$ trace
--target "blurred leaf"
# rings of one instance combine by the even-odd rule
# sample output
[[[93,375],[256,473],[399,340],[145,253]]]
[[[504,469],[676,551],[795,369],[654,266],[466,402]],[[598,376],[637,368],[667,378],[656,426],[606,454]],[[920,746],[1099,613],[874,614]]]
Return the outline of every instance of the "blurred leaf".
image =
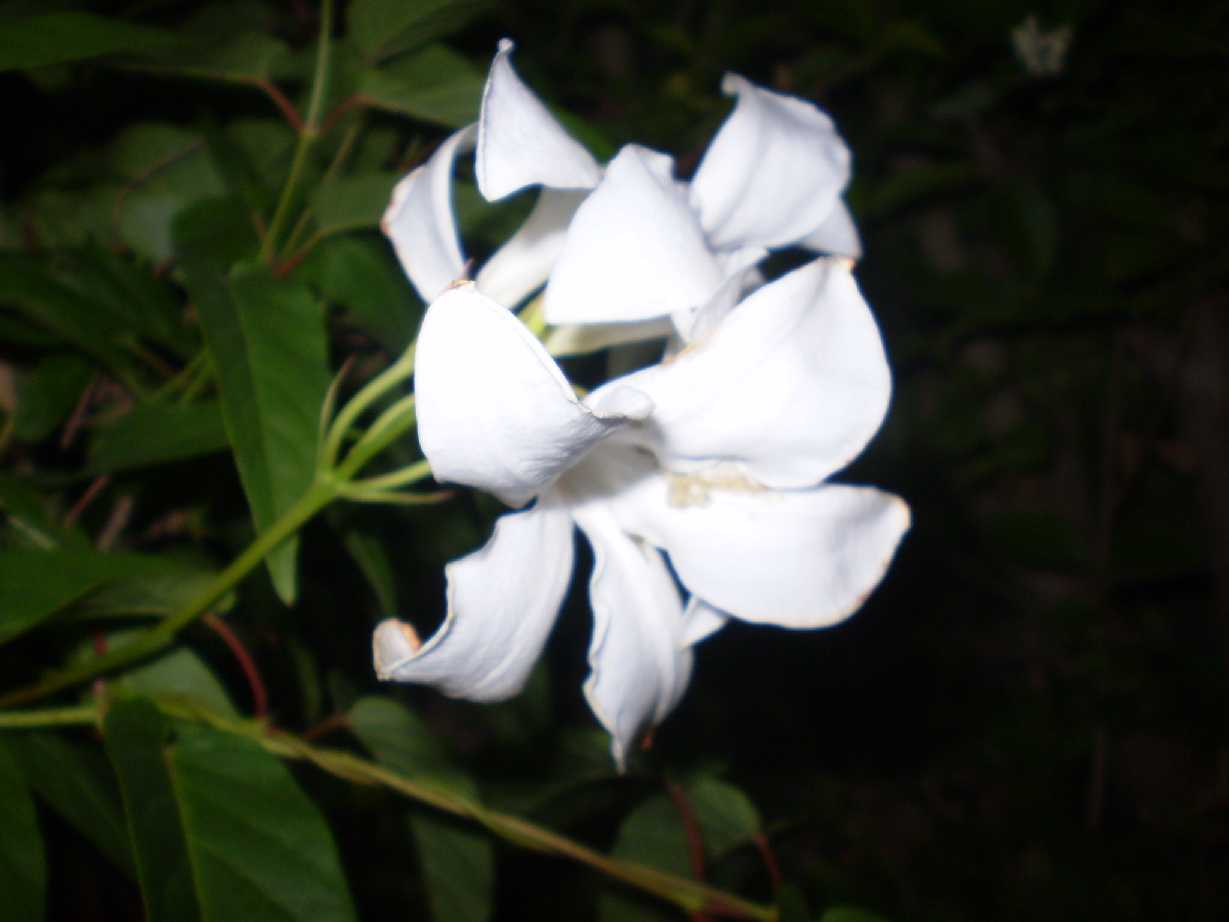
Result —
[[[345,547],[374,591],[380,611],[387,613],[396,611],[395,581],[391,564],[383,543],[376,538],[350,528],[344,535],[343,542]]]
[[[373,173],[353,176],[320,186],[313,197],[314,212],[321,235],[331,235],[350,230],[374,228],[378,226],[399,176],[391,173]]]
[[[348,724],[363,746],[381,763],[412,778],[432,778],[454,774],[443,747],[419,717],[400,704],[387,698],[371,696],[359,699],[348,711]]]
[[[242,151],[261,179],[274,188],[285,178],[296,139],[293,129],[282,119],[267,118],[263,119],[237,119],[225,125],[225,132]]]
[[[147,570],[134,577],[121,578],[102,585],[73,607],[75,612],[90,618],[143,615],[166,616],[181,608],[199,594],[216,576],[216,571],[207,566],[166,556],[147,558],[154,562]],[[210,607],[215,612],[227,611],[233,604],[234,594],[229,593]]]
[[[820,918],[820,922],[888,922],[881,916],[855,907],[842,906],[827,909]]]
[[[706,775],[687,785],[685,791],[702,837],[706,852],[713,858],[717,858],[734,848],[745,844],[761,831],[762,825],[758,811],[744,793],[728,783]]]
[[[485,78],[467,59],[445,47],[436,45],[425,48],[384,67],[367,72],[359,79],[358,92],[370,105],[425,121],[456,128],[477,120]]]
[[[75,548],[63,550],[36,550],[16,549],[0,551],[0,643],[6,642],[40,623],[96,588],[121,581],[140,582],[165,575],[183,576],[184,565],[167,558],[129,553],[108,553]]]
[[[254,260],[230,267],[225,250],[211,236],[217,220],[224,225],[235,218],[217,214],[218,203],[206,203],[183,215],[175,224],[176,245],[218,374],[224,419],[256,528],[261,531],[300,498],[311,482],[314,471],[320,410],[329,381],[325,324],[322,308],[303,284],[275,279],[264,265]],[[268,557],[267,565],[279,596],[289,606],[298,594],[295,567],[297,539],[291,538]]]
[[[195,47],[177,49],[174,56],[164,56],[147,69],[195,78],[248,84],[292,74],[290,48],[282,41],[272,36],[258,33],[242,33],[219,41],[204,41]]]
[[[386,243],[381,239],[347,235],[324,240],[299,270],[318,287],[324,297],[347,310],[356,324],[377,339],[382,346],[392,354],[400,354],[410,342],[422,313],[422,306]]]
[[[222,451],[229,446],[220,405],[216,400],[184,405],[159,402],[144,403],[109,424],[97,428],[90,447],[89,469],[97,474],[151,465],[163,464]]]
[[[437,922],[483,922],[491,917],[494,907],[495,866],[492,842],[483,831],[465,826],[455,819],[424,813],[413,814],[408,820],[414,840],[432,917]]]
[[[112,320],[96,301],[82,295],[54,279],[41,261],[13,254],[0,253],[0,304],[10,304],[18,307],[32,319],[113,370],[119,371],[128,367],[129,361],[116,347],[114,340],[116,330]]]
[[[244,739],[197,727],[182,727],[179,732],[148,700],[118,701],[108,712],[104,726],[106,749],[120,778],[148,919],[200,919],[204,922],[229,922],[233,920],[349,920],[356,918],[333,838],[322,816],[279,761]]]
[[[778,922],[810,922],[811,917],[804,893],[798,885],[790,883],[783,883],[777,892]]]
[[[0,738],[0,831],[0,892],[3,896],[5,913],[8,918],[36,921],[44,917],[47,882],[47,872],[43,839],[38,823],[35,806],[17,762],[10,751],[8,741]]]
[[[120,238],[138,253],[155,262],[164,262],[174,255],[172,227],[175,217],[190,205],[221,194],[224,190],[223,181],[207,152],[205,140],[199,133],[163,123],[139,123],[126,130],[110,148],[109,157],[112,167],[126,177],[128,184],[114,207]],[[242,240],[252,237],[250,225],[235,239]]]
[[[83,12],[57,12],[17,19],[0,18],[0,72],[35,67],[120,53],[147,53],[175,46],[179,40],[173,33]]]
[[[666,795],[656,795],[638,806],[621,823],[611,852],[611,856],[644,864],[685,877],[691,876],[687,835],[678,810]],[[639,895],[609,888],[599,896],[597,917],[600,922],[625,922],[677,919],[675,914]]]
[[[490,5],[490,0],[352,0],[347,11],[347,23],[349,35],[365,58],[372,61],[414,48],[459,29],[470,19]]]
[[[114,776],[97,748],[74,744],[51,732],[29,732],[12,738],[13,751],[32,790],[67,823],[93,844],[118,868],[131,875],[134,871],[119,793]]]
[[[13,421],[13,432],[16,438],[30,442],[40,441],[52,433],[68,416],[78,402],[94,373],[89,363],[74,355],[54,355],[43,359],[20,383],[18,404]]]

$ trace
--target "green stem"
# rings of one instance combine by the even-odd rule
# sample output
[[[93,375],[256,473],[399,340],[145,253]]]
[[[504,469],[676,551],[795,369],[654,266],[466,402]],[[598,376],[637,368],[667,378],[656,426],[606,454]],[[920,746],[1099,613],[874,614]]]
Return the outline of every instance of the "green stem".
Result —
[[[386,474],[362,479],[350,482],[350,486],[355,488],[379,490],[390,489],[412,484],[424,479],[432,474],[428,461],[422,459],[402,469]]]
[[[778,918],[776,910],[698,882],[639,864],[612,858],[558,833],[521,818],[490,809],[451,790],[417,781],[347,751],[314,746],[299,737],[249,721],[238,721],[210,711],[183,709],[182,705],[159,705],[177,716],[202,721],[222,731],[244,736],[278,757],[307,761],[328,773],[354,783],[386,787],[416,801],[457,816],[475,821],[500,837],[522,847],[565,858],[590,867],[607,876],[657,896],[689,912],[703,912],[773,922]]]
[[[411,394],[394,402],[380,415],[349,452],[337,470],[339,478],[348,481],[372,458],[414,426],[416,422],[415,397]]]
[[[143,658],[169,645],[181,630],[202,615],[263,561],[265,557],[341,493],[341,485],[333,478],[318,478],[303,495],[249,545],[247,549],[219,574],[191,600],[171,615],[130,642],[92,659],[51,674],[31,685],[0,696],[0,707],[40,698],[65,688],[75,685]]]
[[[321,20],[311,97],[304,125],[299,134],[289,173],[272,220],[264,238],[261,249],[261,258],[266,262],[270,262],[277,248],[277,241],[283,226],[287,221],[294,197],[308,153],[318,137],[320,112],[328,79],[332,26],[332,0],[323,0],[321,10]]]
[[[94,704],[74,707],[0,712],[0,729],[23,729],[56,726],[79,725],[92,725],[98,722],[98,713]]]
[[[349,126],[333,159],[322,178],[320,185],[325,186],[335,181],[338,174],[353,149],[362,128],[363,121],[361,117]],[[311,209],[305,209],[289,235],[284,250],[284,255],[289,259],[300,250],[299,240],[308,228],[311,217]],[[302,249],[306,250],[315,245],[320,236],[317,232],[307,243],[302,245]]]
[[[376,400],[390,389],[411,376],[414,366],[415,346],[411,345],[398,359],[356,393],[338,414],[329,431],[325,443],[323,457],[326,466],[331,467],[336,465],[341,445],[346,435],[363,412]]]

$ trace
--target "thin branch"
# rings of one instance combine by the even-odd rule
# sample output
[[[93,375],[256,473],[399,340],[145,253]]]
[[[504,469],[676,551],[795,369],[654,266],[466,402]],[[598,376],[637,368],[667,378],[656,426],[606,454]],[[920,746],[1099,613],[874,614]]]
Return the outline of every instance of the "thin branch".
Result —
[[[253,714],[259,718],[267,717],[268,710],[268,697],[266,688],[255,660],[241,640],[225,621],[212,612],[207,612],[202,618],[203,623],[216,633],[228,647],[238,663],[247,681],[253,700]]]

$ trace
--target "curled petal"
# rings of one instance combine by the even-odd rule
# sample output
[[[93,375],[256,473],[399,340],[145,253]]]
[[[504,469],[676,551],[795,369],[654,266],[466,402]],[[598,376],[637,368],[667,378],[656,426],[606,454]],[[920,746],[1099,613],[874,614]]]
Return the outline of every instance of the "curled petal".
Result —
[[[578,210],[545,292],[544,315],[550,324],[630,322],[659,317],[704,304],[725,277],[678,185],[663,168],[670,160],[658,153],[629,144],[607,166],[607,174]]]
[[[505,515],[496,521],[494,534],[483,548],[447,565],[447,615],[442,625],[426,643],[421,645],[411,627],[392,618],[379,624],[372,639],[377,674],[381,679],[433,685],[449,696],[478,701],[499,701],[519,693],[552,628],[570,580],[574,555],[571,520],[565,509],[546,501],[527,511]]]
[[[593,546],[595,561],[589,590],[595,623],[589,653],[590,672],[583,689],[593,711],[612,738],[612,756],[622,771],[628,751],[643,733],[660,723],[679,701],[689,681],[692,663],[691,651],[683,642],[682,600],[659,552],[623,534],[608,511],[597,505],[573,508],[574,518]]]
[[[876,323],[847,268],[834,259],[820,259],[758,289],[714,326],[697,317],[695,329],[712,331],[667,363],[642,370],[605,386],[631,387],[648,394],[655,406],[654,416],[636,431],[669,468],[694,467],[723,462],[737,462],[755,480],[770,487],[798,487],[816,484],[854,459],[877,430],[887,410],[891,389],[890,373]]]
[[[585,195],[581,192],[543,188],[534,208],[516,233],[491,256],[475,279],[479,289],[501,304],[512,308],[545,282],[563,246],[568,225]]]
[[[737,96],[736,107],[714,137],[691,184],[691,201],[713,246],[723,249],[751,245],[773,247],[792,244],[823,224],[850,178],[850,152],[829,117],[810,102],[760,88],[739,76],[729,73],[723,82],[723,92]]]
[[[515,72],[510,59],[515,44],[504,38],[491,66],[482,101],[476,163],[479,190],[488,201],[495,201],[533,184],[562,189],[591,189],[601,179],[601,167],[581,144],[571,137]]]
[[[558,474],[572,465],[593,445],[622,424],[649,414],[651,406],[641,393],[608,387],[599,399],[582,405],[550,355],[514,315],[468,283],[449,289],[429,307],[419,333],[415,374],[419,440],[436,480],[470,485],[490,492],[517,506],[545,488]]]
[[[452,171],[456,157],[472,147],[477,127],[472,125],[456,132],[443,142],[426,162],[414,170],[398,183],[381,222],[384,233],[390,238],[403,268],[423,300],[428,303],[464,274],[464,261],[451,200]]]
[[[627,446],[610,445],[595,453],[569,482],[585,477],[591,502],[605,501],[623,529],[665,550],[684,587],[714,610],[746,620],[792,628],[814,628],[832,625],[852,615],[881,580],[910,521],[909,508],[900,498],[873,488],[826,484],[810,490],[774,491],[728,477],[662,474],[646,456]],[[688,625],[684,636],[694,643],[716,620],[706,616]]]
[[[799,245],[814,252],[825,253],[857,260],[861,258],[863,250],[860,237],[850,212],[843,200],[837,199],[831,212],[824,222],[800,241]]]

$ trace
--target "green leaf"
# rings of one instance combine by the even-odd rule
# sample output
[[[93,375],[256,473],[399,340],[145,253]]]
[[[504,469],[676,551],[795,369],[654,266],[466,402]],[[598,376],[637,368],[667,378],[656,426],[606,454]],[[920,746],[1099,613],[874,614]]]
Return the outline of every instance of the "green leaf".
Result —
[[[144,696],[174,700],[202,706],[212,711],[231,716],[238,716],[228,694],[222,684],[199,656],[189,649],[176,649],[158,658],[129,670],[113,680],[113,688],[137,697]],[[126,640],[136,636],[136,632],[108,636],[108,648],[121,649]]]
[[[351,0],[347,15],[348,34],[365,58],[372,61],[416,47],[459,29],[469,20],[490,5],[489,0]]]
[[[466,826],[452,818],[420,813],[410,817],[409,823],[415,843],[432,918],[438,922],[484,922],[491,917],[494,906],[495,865],[492,843],[482,831]]]
[[[206,141],[200,133],[164,123],[139,123],[124,131],[108,150],[108,160],[112,169],[125,178],[127,185],[114,207],[121,239],[136,252],[155,262],[164,262],[174,255],[172,226],[176,216],[190,205],[223,193],[224,183],[207,151]],[[253,236],[250,221],[231,239],[244,242]]]
[[[0,644],[9,641],[101,586],[121,580],[146,580],[152,576],[183,574],[183,567],[168,559],[129,553],[103,553],[87,549],[47,550],[16,549],[0,551]]]
[[[630,813],[620,826],[611,854],[615,857],[646,864],[664,871],[686,877],[691,875],[687,836],[678,810],[666,795],[658,795],[647,800]],[[675,915],[640,896],[622,891],[606,890],[599,896],[597,918],[602,922],[621,922],[673,920]]]
[[[411,778],[447,776],[455,771],[448,765],[448,758],[439,742],[419,717],[400,704],[387,698],[372,696],[359,699],[348,711],[348,724],[355,735],[379,762]]]
[[[392,190],[400,177],[393,173],[378,172],[369,174],[352,176],[319,187],[313,197],[313,207],[320,234],[327,236],[350,230],[375,228],[379,226],[382,214],[388,205]]]
[[[228,440],[220,404],[214,400],[185,405],[156,402],[142,404],[105,427],[99,427],[90,447],[89,468],[92,472],[103,473],[168,463],[215,453],[227,449]]]
[[[31,790],[66,822],[93,844],[120,869],[131,875],[134,871],[120,798],[114,775],[96,747],[71,743],[59,735],[48,732],[28,732],[12,738],[11,745]]]
[[[63,12],[32,16],[20,19],[0,19],[0,71],[30,68],[121,53],[142,54],[176,45],[179,41],[173,33],[83,12]]]
[[[411,341],[422,314],[422,307],[385,241],[372,237],[340,236],[326,240],[314,250],[300,270],[327,299],[346,309],[355,323],[376,338],[390,354],[399,355]]]
[[[18,406],[13,419],[14,434],[18,439],[29,442],[41,441],[53,432],[74,408],[93,375],[93,370],[89,363],[75,355],[53,355],[42,360],[29,375],[20,382]]]
[[[780,886],[776,898],[778,910],[779,922],[809,922],[811,917],[803,890],[798,885],[786,882]]]
[[[686,786],[686,795],[699,827],[706,851],[712,858],[718,858],[730,850],[748,842],[761,831],[762,825],[758,811],[743,792],[727,783],[711,777],[702,777]]]
[[[343,539],[344,546],[356,563],[376,595],[378,605],[382,612],[392,612],[396,610],[395,581],[391,564],[383,543],[370,535],[351,529],[346,532]]]
[[[425,121],[456,128],[477,120],[485,78],[466,58],[443,46],[428,47],[398,60],[389,66],[369,71],[359,78],[358,92],[370,105]]]
[[[43,839],[38,824],[34,803],[22,773],[5,740],[0,739],[0,831],[0,892],[3,896],[5,914],[9,918],[36,922],[44,917],[47,877]]]
[[[204,919],[199,909],[192,868],[179,813],[180,805],[173,786],[167,758],[172,736],[171,723],[148,700],[117,701],[108,711],[103,726],[105,748],[119,781],[147,920]]]
[[[5,523],[9,526],[11,537],[9,544],[13,547],[47,551],[66,544],[81,549],[86,549],[90,546],[78,529],[65,529],[53,514],[47,501],[23,478],[0,475],[0,509],[5,515]]]
[[[320,411],[329,382],[326,332],[322,307],[303,283],[275,279],[261,262],[250,261],[227,271],[212,236],[217,203],[205,203],[209,209],[193,208],[176,221],[175,234],[187,284],[195,300],[207,343],[217,368],[225,425],[257,530],[263,530],[304,494],[314,475]],[[267,563],[276,591],[286,604],[292,604],[297,594],[295,570],[296,539],[292,537],[269,556]],[[210,220],[199,220],[205,210]]]
[[[105,745],[118,775],[137,858],[138,875],[149,919],[198,919],[204,922],[313,919],[322,922],[348,922],[356,917],[334,842],[325,820],[279,761],[245,739],[194,726],[176,727],[146,700],[118,701],[108,713],[104,726]]]
[[[357,918],[335,843],[324,817],[278,760],[245,739],[194,727],[169,751],[167,762],[174,780],[183,828],[199,894],[203,922],[231,922],[242,919],[330,922],[346,922]]]
[[[5,253],[0,255],[0,303],[16,306],[32,320],[118,373],[127,373],[130,364],[127,358],[115,345],[115,319],[102,309],[98,301],[82,295],[53,278],[43,261],[29,257]]]
[[[189,49],[177,49],[173,57],[165,56],[152,63],[149,69],[192,78],[249,84],[293,74],[292,57],[288,44],[270,35],[248,32],[215,41],[204,41]]]

